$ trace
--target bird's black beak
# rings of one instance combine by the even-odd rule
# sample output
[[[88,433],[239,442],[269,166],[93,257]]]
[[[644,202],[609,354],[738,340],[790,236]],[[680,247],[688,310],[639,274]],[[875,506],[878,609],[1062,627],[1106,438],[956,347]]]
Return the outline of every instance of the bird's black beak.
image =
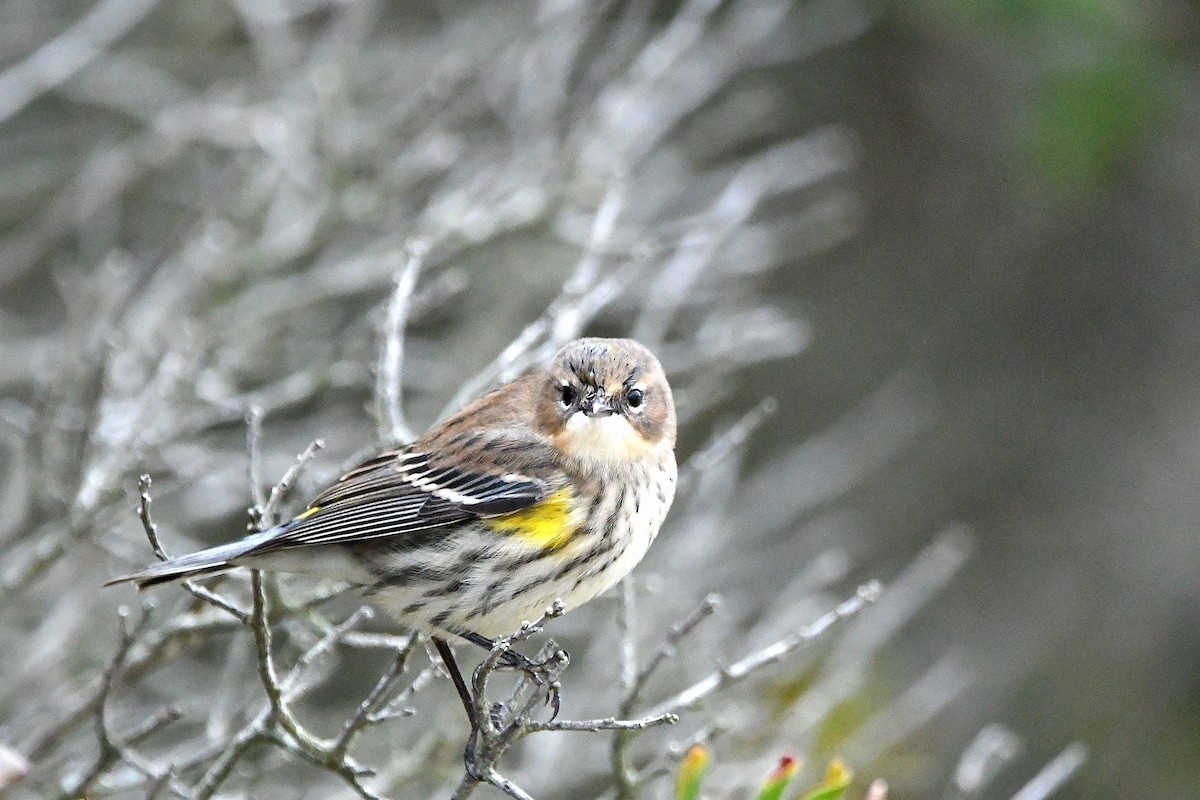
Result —
[[[599,417],[608,416],[616,413],[616,409],[611,406],[607,397],[598,393],[586,398],[583,404],[582,409],[586,416]]]

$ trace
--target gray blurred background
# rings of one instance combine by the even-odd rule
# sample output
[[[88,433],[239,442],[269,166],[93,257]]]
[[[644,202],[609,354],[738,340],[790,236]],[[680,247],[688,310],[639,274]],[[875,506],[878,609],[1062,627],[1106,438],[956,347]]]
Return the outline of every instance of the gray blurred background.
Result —
[[[776,414],[749,439],[739,529],[720,529],[675,563],[688,531],[669,529],[645,569],[667,583],[728,594],[727,624],[751,624],[779,604],[775,593],[823,553],[844,558],[832,595],[874,576],[889,582],[944,528],[963,525],[974,548],[962,571],[870,662],[868,687],[841,705],[818,739],[835,752],[838,742],[947,652],[972,677],[944,708],[861,766],[893,783],[895,797],[941,797],[960,751],[985,722],[998,721],[1025,740],[1020,770],[997,784],[1009,794],[1071,740],[1086,742],[1092,757],[1059,797],[1190,799],[1200,793],[1200,400],[1200,89],[1197,5],[1181,1],[681,3],[412,4],[203,2],[60,2],[0,1],[0,372],[7,432],[3,566],[16,575],[62,527],[80,559],[59,559],[4,594],[4,641],[20,661],[0,695],[0,731],[13,747],[45,712],[55,679],[72,686],[105,658],[114,599],[97,584],[147,554],[128,508],[137,473],[163,474],[160,513],[176,548],[224,539],[245,520],[240,397],[284,397],[267,420],[268,467],[275,476],[313,436],[329,441],[324,476],[374,438],[369,406],[379,313],[390,292],[396,248],[418,234],[432,240],[429,312],[415,315],[407,346],[409,416],[419,429],[554,297],[587,246],[611,174],[630,186],[603,270],[625,269],[620,297],[584,325],[588,333],[659,333],[665,363],[680,374],[683,458],[767,395],[778,399]],[[221,407],[224,417],[142,438],[106,434],[127,450],[90,506],[79,501],[94,474],[47,476],[57,462],[89,465],[91,406],[145,381],[167,352],[184,361],[190,414]],[[664,269],[687,226],[723,230],[712,276],[684,281],[674,328],[655,332],[653,295],[688,273]],[[744,216],[702,216],[737,169],[796,140],[783,180]],[[681,59],[641,64],[660,94],[629,92],[606,105],[604,87],[637,84],[632,52],[663,30],[675,30]],[[49,615],[104,632],[47,638]],[[72,756],[59,754],[38,781],[69,773]],[[809,486],[771,478],[783,462]]]

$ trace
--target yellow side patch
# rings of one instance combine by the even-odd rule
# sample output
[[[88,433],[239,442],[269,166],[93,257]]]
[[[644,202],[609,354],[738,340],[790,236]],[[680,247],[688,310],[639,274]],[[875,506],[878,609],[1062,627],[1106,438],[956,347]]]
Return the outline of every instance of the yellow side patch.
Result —
[[[311,516],[321,509],[319,506],[313,506],[295,517],[293,521],[297,521],[305,519]]]
[[[558,550],[567,544],[578,526],[571,489],[564,488],[552,494],[544,500],[528,508],[513,513],[485,519],[483,523],[491,530],[517,538],[528,544],[547,550]]]

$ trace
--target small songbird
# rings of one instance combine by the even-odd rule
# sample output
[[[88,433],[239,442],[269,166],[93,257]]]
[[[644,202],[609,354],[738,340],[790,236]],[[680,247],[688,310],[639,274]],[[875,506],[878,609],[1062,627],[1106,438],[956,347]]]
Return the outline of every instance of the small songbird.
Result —
[[[431,635],[446,658],[445,641],[467,640],[488,648],[492,638],[511,633],[559,599],[568,611],[612,587],[643,558],[666,516],[674,496],[676,419],[672,393],[659,362],[645,347],[630,339],[584,338],[566,344],[545,366],[481,397],[407,445],[378,454],[340,477],[290,521],[232,543],[161,562],[113,582],[131,581],[141,588],[216,573],[238,566],[335,578],[361,587],[402,624]]]

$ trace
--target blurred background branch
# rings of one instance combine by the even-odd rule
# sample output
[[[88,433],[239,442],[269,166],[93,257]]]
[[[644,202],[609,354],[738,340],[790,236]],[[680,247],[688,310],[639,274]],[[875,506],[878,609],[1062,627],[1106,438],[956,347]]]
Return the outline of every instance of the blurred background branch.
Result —
[[[316,435],[328,450],[287,483],[304,496],[362,452],[411,434],[580,333],[639,335],[660,355],[678,392],[681,492],[660,541],[623,591],[553,623],[573,662],[563,676],[564,721],[681,714],[678,726],[587,735],[530,722],[538,734],[503,750],[503,778],[535,798],[665,796],[684,767],[708,796],[746,796],[767,775],[794,786],[847,782],[852,796],[1191,797],[1200,778],[1197,737],[1196,506],[1186,478],[1198,470],[1200,335],[1195,278],[1200,90],[1195,9],[1183,2],[872,4],[845,0],[621,2],[186,2],[0,0],[0,649],[0,788],[7,796],[448,796],[461,779],[465,726],[451,692],[415,643],[332,586],[295,579],[253,587],[243,576],[156,594],[144,622],[112,633],[120,592],[99,584],[146,559],[149,532],[170,552],[225,541],[290,508],[289,489],[266,490]],[[809,648],[796,646],[854,590],[878,577],[888,591]],[[267,626],[278,698],[269,703],[259,674]],[[281,727],[281,709],[294,709],[312,748]],[[855,774],[822,771],[839,754]]]

